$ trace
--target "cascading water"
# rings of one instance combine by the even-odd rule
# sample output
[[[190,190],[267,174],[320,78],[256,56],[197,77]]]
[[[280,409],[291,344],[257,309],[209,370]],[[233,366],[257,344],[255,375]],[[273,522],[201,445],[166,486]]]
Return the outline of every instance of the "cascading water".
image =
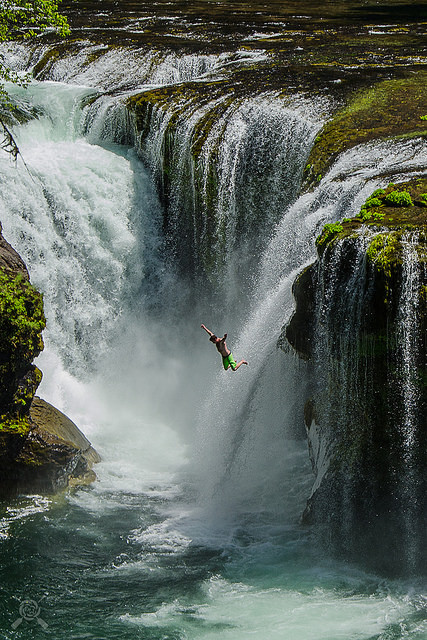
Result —
[[[236,65],[249,64],[264,57],[261,52],[243,50],[233,53],[203,55],[199,54],[176,54],[175,52],[149,49],[130,49],[123,47],[110,48],[101,44],[95,44],[85,41],[80,43],[77,51],[72,50],[65,56],[49,55],[51,51],[49,46],[36,45],[31,47],[17,43],[3,45],[2,51],[7,58],[8,66],[18,71],[25,71],[29,68],[35,68],[37,73],[37,65],[41,65],[41,80],[65,82],[79,86],[90,86],[102,91],[118,91],[125,92],[146,85],[159,86],[189,81],[216,73],[225,73],[228,68]],[[46,64],[42,65],[46,55]]]
[[[420,422],[420,405],[421,387],[418,373],[422,366],[420,361],[422,336],[421,338],[420,307],[422,300],[419,295],[421,283],[426,281],[425,266],[421,262],[417,251],[418,233],[406,234],[402,241],[403,277],[401,287],[397,333],[399,381],[401,385],[401,405],[400,409],[403,444],[403,457],[405,465],[400,484],[400,489],[405,507],[403,517],[404,518],[406,551],[409,566],[415,569],[423,544],[423,537],[415,533],[414,523],[417,517],[417,513],[424,500],[423,489],[417,469],[417,456],[422,455],[423,447],[418,441],[417,428]]]
[[[206,278],[215,284],[214,293],[221,296],[224,306],[240,307],[244,302],[243,291],[252,288],[252,275],[272,230],[286,208],[297,196],[305,161],[327,105],[320,100],[315,102],[299,98],[280,99],[277,94],[264,94],[251,98],[233,98],[227,93],[200,103],[178,97],[170,106],[153,108],[144,127],[144,137],[139,143],[140,153],[155,175],[168,202],[168,223],[173,237],[172,246],[179,260],[183,252],[186,267],[204,272]],[[168,154],[167,163],[168,185],[163,184],[166,149]],[[179,248],[184,241],[185,251]]]
[[[3,155],[0,216],[6,237],[27,261],[33,283],[44,292],[47,317],[46,348],[39,364],[45,374],[40,394],[74,418],[103,456],[96,484],[57,498],[24,497],[1,511],[2,557],[7,580],[2,585],[1,625],[5,638],[17,637],[12,627],[25,597],[40,602],[41,616],[55,637],[182,639],[240,638],[315,640],[425,638],[424,600],[419,588],[409,595],[405,583],[393,584],[319,556],[309,533],[295,524],[309,490],[310,476],[298,418],[302,410],[298,392],[304,383],[304,367],[290,354],[277,350],[276,343],[293,308],[291,287],[296,274],[314,258],[314,239],[324,223],[356,212],[373,188],[382,182],[381,173],[416,172],[425,160],[425,142],[403,143],[394,156],[392,144],[366,146],[343,155],[314,191],[297,198],[297,186],[276,206],[267,238],[247,310],[221,308],[210,328],[218,332],[236,327],[230,338],[235,355],[249,359],[249,366],[236,373],[217,373],[218,357],[198,327],[212,300],[186,311],[179,304],[186,291],[162,252],[161,211],[151,178],[132,149],[117,145],[117,127],[107,124],[112,114],[130,141],[122,98],[90,104],[98,89],[44,82],[32,85],[27,95],[45,115],[15,130],[29,173]],[[282,168],[271,161],[271,199],[280,180],[297,180],[316,128],[306,98],[297,116],[270,95],[259,101],[238,104],[222,124],[224,188],[218,221],[226,207],[238,207],[245,154],[261,118],[271,123],[272,148],[293,151],[297,167]],[[233,160],[231,151],[236,146],[246,151]],[[237,300],[235,280],[226,295]],[[288,134],[293,125],[302,126],[295,138]],[[274,130],[281,118],[291,125]],[[251,164],[252,169],[265,160],[265,154]]]
[[[414,442],[414,424],[416,420],[416,413],[418,408],[419,388],[416,382],[417,376],[416,364],[419,358],[418,352],[420,327],[419,322],[419,311],[420,299],[418,294],[420,285],[422,265],[420,264],[416,246],[418,239],[417,233],[404,238],[402,245],[403,279],[401,291],[401,300],[399,305],[400,315],[398,329],[398,342],[400,354],[400,366],[401,372],[400,377],[403,387],[403,409],[402,413],[403,421],[403,430],[406,454],[409,458],[412,454]]]
[[[394,229],[389,239],[382,228],[362,225],[323,247],[319,244],[319,260],[304,273],[297,285],[297,299],[304,302],[304,311],[298,308],[287,332],[293,345],[312,360],[307,426],[316,478],[304,518],[317,524],[317,531],[322,540],[344,556],[357,558],[381,570],[415,572],[422,571],[425,529],[423,417],[422,382],[422,307],[423,267],[419,253],[423,250],[416,233],[411,243]],[[390,262],[385,262],[386,246]],[[395,249],[391,261],[391,242]]]
[[[391,166],[396,172],[418,170],[424,161],[425,153],[424,144],[408,143],[405,149],[383,144],[363,146],[343,154],[315,191],[303,195],[287,209],[264,255],[253,295],[253,301],[235,348],[236,355],[247,359],[251,364],[242,381],[241,376],[231,379],[219,376],[203,408],[199,421],[202,426],[201,449],[198,453],[202,468],[204,497],[213,496],[214,513],[223,508],[226,513],[266,508],[277,500],[283,506],[286,489],[267,495],[263,487],[277,486],[281,482],[287,487],[289,483],[280,461],[286,458],[294,438],[303,428],[303,403],[307,397],[303,386],[308,384],[306,365],[287,352],[278,354],[277,342],[294,309],[291,287],[298,273],[315,259],[314,242],[324,224],[348,216],[356,215],[368,195],[383,183],[380,176],[389,172]],[[352,280],[354,286],[338,296],[334,288],[333,270],[328,270],[330,291],[325,294],[326,303],[340,310],[343,325],[348,327],[345,362],[351,362],[352,337],[357,331],[358,295],[363,295],[355,283],[364,281],[363,245],[362,241]],[[352,383],[352,377],[342,369],[339,387],[344,391]],[[330,352],[324,342],[326,334],[317,338],[317,350]],[[317,375],[320,388],[323,374],[327,375],[324,360],[318,355],[322,363]],[[214,407],[224,405],[232,409],[220,416]],[[304,492],[309,481],[300,477]],[[352,385],[347,394],[359,396]],[[343,266],[337,261],[337,280]],[[264,459],[258,452],[267,450],[270,454]],[[344,401],[340,407],[345,415],[346,409]],[[289,465],[288,472],[295,475],[295,470]],[[269,432],[268,425],[274,425]]]

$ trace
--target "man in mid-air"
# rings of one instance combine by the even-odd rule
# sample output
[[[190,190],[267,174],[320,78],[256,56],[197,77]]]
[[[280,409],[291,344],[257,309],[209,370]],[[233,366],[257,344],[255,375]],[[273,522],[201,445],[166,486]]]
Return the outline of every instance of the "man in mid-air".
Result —
[[[227,334],[224,334],[223,338],[219,338],[214,334],[202,323],[201,328],[207,332],[210,337],[210,341],[214,343],[218,351],[222,357],[223,365],[225,370],[228,370],[230,368],[235,371],[243,364],[247,365],[249,363],[243,359],[236,363],[231,352],[228,348],[225,341],[227,337]]]

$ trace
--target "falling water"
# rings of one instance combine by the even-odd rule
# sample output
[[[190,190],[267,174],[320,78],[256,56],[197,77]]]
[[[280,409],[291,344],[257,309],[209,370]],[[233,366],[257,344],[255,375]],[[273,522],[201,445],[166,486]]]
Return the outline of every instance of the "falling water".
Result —
[[[381,174],[388,174],[391,167],[398,173],[404,170],[418,170],[424,161],[425,153],[424,144],[407,143],[405,149],[382,144],[362,146],[343,154],[314,191],[300,196],[297,201],[286,209],[264,253],[254,288],[252,302],[240,333],[233,345],[234,356],[247,358],[250,365],[242,377],[240,373],[231,379],[224,372],[218,375],[199,416],[200,434],[194,466],[200,465],[200,482],[202,501],[210,506],[216,518],[223,510],[225,519],[249,510],[288,510],[292,514],[295,503],[285,501],[290,476],[295,478],[296,470],[290,465],[283,466],[280,461],[286,459],[293,445],[298,451],[298,438],[303,430],[303,404],[307,396],[306,366],[291,353],[284,353],[277,349],[277,342],[294,309],[291,287],[298,273],[315,259],[314,241],[325,223],[357,215],[362,204],[374,189],[386,184]],[[341,307],[346,326],[349,313],[357,324],[359,286],[350,287],[344,294]],[[353,285],[365,270],[363,247],[370,240],[367,233],[354,265]],[[305,475],[306,471],[299,465],[298,487],[309,492],[310,479]],[[352,380],[341,371],[344,390]],[[281,486],[283,490],[268,493],[265,487]],[[223,319],[217,333],[225,329],[228,318]],[[226,413],[217,412],[220,406],[230,407]],[[350,322],[347,349],[352,344]],[[335,299],[335,293],[328,297],[328,304]],[[266,457],[259,454],[268,450]]]
[[[402,400],[403,404],[402,417],[402,427],[404,438],[405,459],[409,463],[414,447],[414,426],[418,420],[417,414],[419,397],[419,386],[417,382],[417,365],[419,361],[419,355],[418,351],[420,338],[419,334],[420,330],[419,309],[421,302],[420,292],[421,270],[425,268],[420,261],[416,247],[418,240],[418,235],[414,233],[402,239],[402,251],[403,279],[401,289],[399,308],[398,337],[397,343],[400,354],[400,377],[402,388]]]
[[[273,229],[289,204],[296,199],[306,159],[327,107],[326,101],[312,101],[300,97],[284,99],[272,93],[244,99],[221,95],[201,103],[177,97],[170,106],[154,106],[145,127],[149,131],[139,142],[140,154],[151,169],[168,201],[168,224],[171,230],[173,249],[179,258],[184,253],[185,265],[196,269],[202,267],[209,281],[214,282],[225,306],[242,306],[243,298],[235,299],[237,293],[252,287],[251,277]],[[163,184],[166,149],[168,154],[168,185]],[[194,145],[201,146],[195,155]]]
[[[419,372],[422,365],[420,361],[420,313],[422,301],[421,284],[426,281],[425,264],[421,262],[417,249],[419,237],[417,233],[405,234],[402,240],[402,280],[399,304],[399,312],[397,330],[398,360],[398,375],[401,399],[400,415],[403,440],[403,454],[404,466],[400,486],[404,508],[403,514],[405,529],[405,548],[409,566],[414,570],[420,553],[422,553],[423,539],[422,531],[418,532],[416,527],[417,515],[424,501],[423,485],[420,481],[417,459],[422,453],[423,444],[418,442],[418,431],[420,423],[420,393],[422,382],[419,378]]]

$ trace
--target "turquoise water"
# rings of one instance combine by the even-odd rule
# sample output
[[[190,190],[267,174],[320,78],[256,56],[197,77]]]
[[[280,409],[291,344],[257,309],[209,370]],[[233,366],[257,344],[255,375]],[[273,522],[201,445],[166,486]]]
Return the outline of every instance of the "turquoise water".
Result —
[[[421,583],[391,582],[320,555],[310,533],[296,525],[264,521],[241,523],[228,532],[228,539],[221,538],[221,531],[213,535],[175,494],[180,490],[176,485],[154,486],[143,492],[114,490],[110,471],[103,487],[102,472],[99,484],[52,499],[37,497],[23,498],[2,510],[1,559],[2,563],[1,612],[0,624],[3,638],[23,638],[36,637],[113,639],[222,639],[265,638],[301,640],[367,640],[422,639],[427,637],[426,602]],[[39,604],[38,616],[27,615],[16,630],[11,626],[19,617],[19,607],[28,600]]]

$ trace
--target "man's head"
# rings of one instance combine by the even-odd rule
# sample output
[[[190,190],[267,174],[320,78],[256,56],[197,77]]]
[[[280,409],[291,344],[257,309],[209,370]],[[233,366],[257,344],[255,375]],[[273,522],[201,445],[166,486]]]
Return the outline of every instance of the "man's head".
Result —
[[[210,336],[209,340],[214,343],[215,343],[220,339],[217,336],[213,335],[211,336]]]

